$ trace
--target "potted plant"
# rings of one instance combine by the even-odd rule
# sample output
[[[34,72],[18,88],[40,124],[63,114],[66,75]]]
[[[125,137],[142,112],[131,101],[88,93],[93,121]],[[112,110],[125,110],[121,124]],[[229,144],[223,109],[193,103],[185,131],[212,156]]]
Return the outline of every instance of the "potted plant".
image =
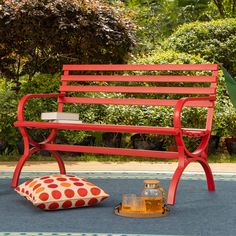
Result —
[[[163,139],[158,136],[154,135],[149,135],[137,133],[130,137],[130,139],[132,143],[132,147],[135,149],[156,150],[163,150]]]

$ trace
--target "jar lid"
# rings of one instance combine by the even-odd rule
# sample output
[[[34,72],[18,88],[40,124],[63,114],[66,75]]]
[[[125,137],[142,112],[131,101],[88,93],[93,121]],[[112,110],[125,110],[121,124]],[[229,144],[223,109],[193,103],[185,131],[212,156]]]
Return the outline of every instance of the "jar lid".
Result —
[[[159,187],[160,181],[158,180],[144,180],[144,184],[151,184],[158,185]]]

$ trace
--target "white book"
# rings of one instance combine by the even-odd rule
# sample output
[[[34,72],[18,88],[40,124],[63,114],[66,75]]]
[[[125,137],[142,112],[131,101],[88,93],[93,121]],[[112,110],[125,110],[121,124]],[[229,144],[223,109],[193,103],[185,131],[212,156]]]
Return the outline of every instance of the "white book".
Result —
[[[80,120],[70,120],[60,119],[56,119],[58,120],[53,120],[50,122],[57,123],[67,123],[76,124],[80,124],[83,122]]]
[[[60,112],[59,112],[43,112],[45,113],[41,113],[41,119],[44,120],[79,120],[79,114],[77,113]]]

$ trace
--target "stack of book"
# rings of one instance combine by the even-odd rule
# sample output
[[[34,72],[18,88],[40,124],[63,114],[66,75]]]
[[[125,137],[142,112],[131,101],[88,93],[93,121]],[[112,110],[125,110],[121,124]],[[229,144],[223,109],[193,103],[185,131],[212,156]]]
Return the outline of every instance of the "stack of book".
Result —
[[[42,120],[46,120],[51,122],[60,123],[72,123],[79,124],[83,122],[80,120],[79,119],[79,114],[77,113],[59,112],[43,112],[45,113],[41,113],[41,118]]]

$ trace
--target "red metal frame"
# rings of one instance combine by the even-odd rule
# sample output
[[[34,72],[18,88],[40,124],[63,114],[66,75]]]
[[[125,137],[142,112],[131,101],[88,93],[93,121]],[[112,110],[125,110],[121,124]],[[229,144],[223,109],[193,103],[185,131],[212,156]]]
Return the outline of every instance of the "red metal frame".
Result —
[[[24,143],[24,152],[16,166],[12,181],[12,187],[17,187],[20,174],[25,162],[29,159],[31,155],[41,150],[48,150],[57,161],[59,167],[60,173],[65,174],[66,172],[63,161],[58,151],[83,152],[116,155],[121,155],[156,158],[179,159],[178,166],[174,173],[169,187],[167,204],[175,205],[176,191],[182,174],[186,167],[192,162],[199,162],[202,166],[205,172],[209,191],[214,191],[215,187],[212,172],[207,161],[207,149],[210,136],[213,117],[214,105],[216,94],[216,85],[218,73],[218,66],[209,64],[179,65],[168,64],[170,65],[63,65],[62,85],[58,94],[29,94],[24,96],[20,101],[18,107],[18,120],[13,124],[20,129]],[[174,127],[133,126],[125,125],[103,124],[68,124],[30,121],[25,120],[24,113],[26,103],[31,99],[50,98],[56,98],[58,102],[58,111],[63,111],[63,104],[68,103],[93,104],[111,104],[161,106],[173,106],[174,110],[173,119],[174,123]],[[119,132],[157,134],[171,135],[175,136],[178,152],[142,150],[120,148],[81,146],[58,144],[55,143],[57,132],[62,129],[67,130],[81,130]],[[78,97],[70,97],[66,95],[70,91],[109,92],[136,93],[159,93],[188,94],[192,96],[179,99],[157,99],[133,98],[112,98]],[[210,84],[210,87],[174,87],[167,86],[163,87],[152,85],[152,87],[134,86],[120,86],[99,84],[97,85],[67,85],[72,81],[81,82],[85,81],[112,82],[116,81],[131,82],[169,82],[190,82],[194,83],[199,82]],[[70,71],[176,71],[206,71],[211,72],[211,75],[204,76],[200,75],[127,75],[80,75],[70,74]],[[208,110],[206,122],[204,129],[190,128],[183,128],[181,122],[181,112],[185,106],[192,107],[206,107]],[[45,129],[51,129],[51,133],[41,142],[36,142],[28,133],[28,128]],[[184,142],[183,136],[196,137],[200,137],[201,141],[198,147],[192,153],[187,149]],[[193,97],[192,94],[201,95],[201,97]]]

